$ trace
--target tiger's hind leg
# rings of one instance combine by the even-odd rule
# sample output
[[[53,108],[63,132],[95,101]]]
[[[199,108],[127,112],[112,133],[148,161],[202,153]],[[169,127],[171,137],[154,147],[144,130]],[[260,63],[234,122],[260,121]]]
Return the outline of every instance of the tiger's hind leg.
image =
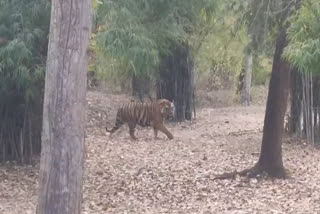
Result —
[[[137,138],[136,138],[134,133],[135,131],[136,123],[134,122],[128,122],[129,130],[130,135],[133,140],[137,140]]]

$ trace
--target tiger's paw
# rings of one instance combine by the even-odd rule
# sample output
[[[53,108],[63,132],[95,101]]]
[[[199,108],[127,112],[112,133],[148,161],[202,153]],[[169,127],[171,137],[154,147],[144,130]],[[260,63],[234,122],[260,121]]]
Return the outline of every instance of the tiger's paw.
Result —
[[[113,139],[112,138],[113,135],[110,133],[106,133],[106,135],[109,139]]]

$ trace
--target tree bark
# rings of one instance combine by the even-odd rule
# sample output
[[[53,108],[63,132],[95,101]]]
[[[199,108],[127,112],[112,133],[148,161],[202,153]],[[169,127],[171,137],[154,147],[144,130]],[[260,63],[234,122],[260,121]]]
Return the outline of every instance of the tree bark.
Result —
[[[241,103],[246,106],[248,106],[250,105],[251,97],[250,91],[251,87],[252,74],[253,60],[253,56],[251,51],[245,55],[245,72],[243,82],[244,80],[241,95]]]
[[[39,214],[74,214],[81,213],[82,185],[83,170],[84,138],[86,95],[87,74],[88,62],[88,50],[91,28],[91,1],[68,0],[52,1],[50,30],[45,85],[45,93],[43,111],[42,145],[40,171],[39,194],[37,212]]]
[[[272,71],[267,102],[264,124],[262,144],[260,156],[258,163],[256,164],[256,168],[260,171],[266,171],[270,176],[277,177],[285,177],[286,174],[282,159],[282,136],[284,128],[284,118],[287,106],[287,101],[289,89],[290,77],[291,68],[288,62],[284,61],[281,57],[284,48],[287,44],[287,42],[285,30],[282,30],[279,35],[277,40],[273,63]]]

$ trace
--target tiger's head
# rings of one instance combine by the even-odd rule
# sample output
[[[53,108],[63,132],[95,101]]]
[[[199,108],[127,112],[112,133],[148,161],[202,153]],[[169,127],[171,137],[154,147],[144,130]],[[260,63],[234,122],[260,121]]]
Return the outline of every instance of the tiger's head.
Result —
[[[159,101],[158,99],[158,103],[160,107],[160,111],[163,117],[166,118],[173,118],[175,115],[175,107],[174,103],[169,101],[170,100],[164,99],[160,99]]]

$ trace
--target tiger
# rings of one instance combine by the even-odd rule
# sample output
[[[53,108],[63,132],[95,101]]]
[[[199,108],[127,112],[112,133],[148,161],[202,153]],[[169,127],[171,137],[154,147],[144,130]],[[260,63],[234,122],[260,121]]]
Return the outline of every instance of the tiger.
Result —
[[[115,123],[112,129],[109,130],[107,127],[105,127],[106,131],[110,133],[110,136],[124,124],[126,123],[128,124],[130,137],[134,140],[138,140],[134,134],[136,125],[143,127],[152,126],[154,131],[154,139],[158,139],[157,135],[159,130],[165,134],[169,139],[169,140],[173,139],[172,133],[165,127],[163,123],[166,118],[170,117],[174,117],[175,113],[175,105],[167,99],[161,99],[150,102],[138,102],[131,100],[131,102],[123,105],[117,110],[116,119]]]

